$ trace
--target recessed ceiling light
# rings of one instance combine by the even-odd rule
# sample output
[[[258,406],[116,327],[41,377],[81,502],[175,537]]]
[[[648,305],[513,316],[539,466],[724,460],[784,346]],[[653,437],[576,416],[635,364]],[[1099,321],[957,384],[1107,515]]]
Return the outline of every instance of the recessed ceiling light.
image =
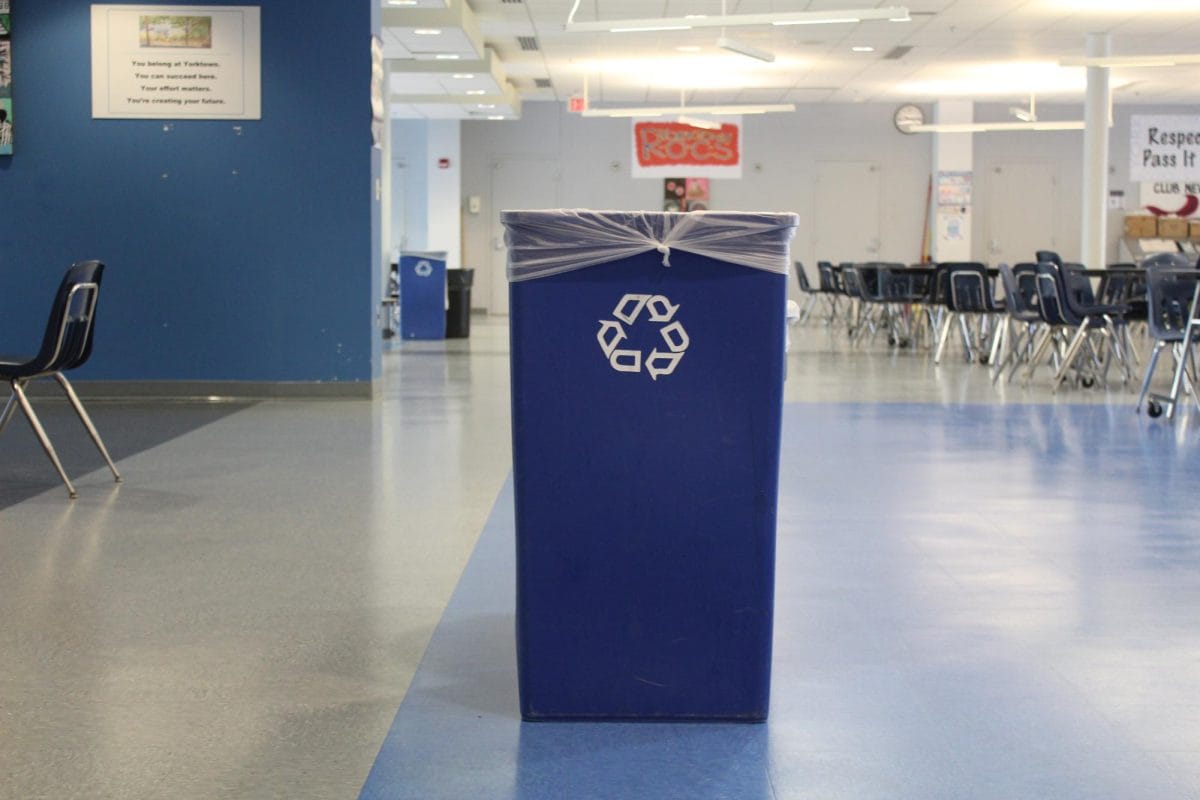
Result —
[[[434,36],[439,35],[443,32],[439,29],[425,28],[417,28],[413,30],[413,35],[428,36]]]
[[[457,60],[461,57],[457,54],[436,54],[435,57],[436,60]]]
[[[854,52],[861,53],[867,53],[874,52],[876,48],[869,46],[855,46],[850,49]]]
[[[464,73],[456,73],[451,76],[455,79],[472,79],[476,76],[474,74]]]

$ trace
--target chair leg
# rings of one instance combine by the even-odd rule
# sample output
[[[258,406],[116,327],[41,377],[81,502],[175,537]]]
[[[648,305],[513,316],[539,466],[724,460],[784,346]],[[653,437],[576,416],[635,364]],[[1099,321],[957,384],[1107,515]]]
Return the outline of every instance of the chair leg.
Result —
[[[950,330],[955,314],[949,311],[945,316],[941,329],[938,335],[938,341],[933,361],[935,365],[939,364],[948,339]]]
[[[8,423],[11,419],[18,405],[17,398],[15,393],[11,393],[6,405],[2,413],[0,413],[0,434],[6,428]]]
[[[90,418],[66,377],[60,372],[55,372],[54,376],[62,388],[100,453],[104,458],[114,477],[115,482],[122,483],[122,478],[116,467]]]
[[[1054,377],[1053,391],[1056,391],[1058,387],[1065,379],[1088,333],[1088,324],[1085,320],[1080,326],[1071,341]]]
[[[1054,339],[1054,330],[1048,327],[1037,344],[1033,354],[1028,363],[1026,369],[1022,382],[1022,386],[1027,386],[1031,383],[1033,375],[1040,363],[1047,350],[1050,349]]]
[[[1157,362],[1166,343],[1166,340],[1160,340],[1155,343],[1148,362],[1140,392],[1135,408],[1135,413],[1140,413],[1144,401],[1148,393]]]
[[[965,358],[968,363],[974,363],[976,360],[972,334],[966,314],[958,314],[959,325],[964,347]]]
[[[68,491],[70,499],[77,499],[77,493],[66,473],[56,452],[29,401],[20,380],[13,380],[11,383],[13,394],[17,399],[43,449],[51,461],[60,476]]]

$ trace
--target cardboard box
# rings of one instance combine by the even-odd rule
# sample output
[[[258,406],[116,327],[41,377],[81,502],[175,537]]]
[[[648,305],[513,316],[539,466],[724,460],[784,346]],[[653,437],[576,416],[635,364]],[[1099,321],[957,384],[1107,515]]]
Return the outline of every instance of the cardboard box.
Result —
[[[1189,235],[1189,227],[1187,219],[1163,217],[1158,220],[1158,237],[1168,239],[1186,239]]]
[[[1136,238],[1153,238],[1159,235],[1157,228],[1157,217],[1150,215],[1128,215],[1124,218],[1125,226],[1125,236]]]
[[[1189,221],[1189,238],[1194,239],[1200,239],[1200,221]]]

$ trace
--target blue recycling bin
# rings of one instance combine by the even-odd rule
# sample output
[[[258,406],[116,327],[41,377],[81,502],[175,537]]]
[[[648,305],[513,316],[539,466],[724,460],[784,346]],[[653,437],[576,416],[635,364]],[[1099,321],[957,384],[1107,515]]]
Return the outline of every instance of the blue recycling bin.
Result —
[[[444,339],[446,322],[446,252],[404,252],[400,254],[399,269],[399,307],[401,336],[405,339]]]
[[[789,246],[798,220],[792,214],[514,211],[501,213],[509,251],[512,415],[517,557],[517,648],[521,712],[524,719],[707,720],[762,721],[768,712],[771,665],[775,543]]]

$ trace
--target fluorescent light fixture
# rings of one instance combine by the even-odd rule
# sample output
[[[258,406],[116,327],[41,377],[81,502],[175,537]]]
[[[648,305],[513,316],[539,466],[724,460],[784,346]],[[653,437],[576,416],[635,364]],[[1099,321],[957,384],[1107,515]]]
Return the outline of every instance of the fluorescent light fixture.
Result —
[[[1104,67],[1115,68],[1162,67],[1189,64],[1200,64],[1200,54],[1151,54],[1141,56],[1070,57],[1060,60],[1059,65],[1065,67]]]
[[[772,53],[732,39],[722,36],[717,39],[717,46],[722,49],[762,61],[770,63],[775,61],[776,56]]]
[[[688,30],[693,29],[691,25],[640,24],[639,24],[632,21],[628,23],[623,23],[621,27],[614,27],[608,28],[609,32],[619,33],[624,32],[646,32],[661,31]]]
[[[418,4],[418,0],[388,0],[388,5],[393,6],[415,6]]]
[[[692,53],[699,52],[702,48],[698,46],[692,45],[690,46],[679,46],[675,48],[676,51],[681,52]]]
[[[908,9],[904,7],[894,7],[748,14],[717,15],[711,16],[696,15],[668,18],[651,18],[577,22],[574,17],[582,0],[575,0],[565,25],[566,32],[628,32],[682,30],[703,27],[717,27],[854,23],[871,20],[884,20],[896,22],[906,22],[910,20]]]
[[[502,115],[490,115],[486,118],[489,120],[494,121],[506,120],[506,117]]]
[[[1061,131],[1084,130],[1085,121],[1072,121],[999,122],[995,123],[938,123],[908,126],[902,129],[906,132],[917,133],[967,133],[1017,131]]]
[[[477,104],[477,108],[482,109],[492,109],[496,108],[496,104]]]
[[[482,95],[486,94],[486,90],[482,89],[475,89],[471,90],[467,90],[465,93],[467,95]]]
[[[1133,12],[1139,15],[1150,14],[1196,14],[1196,0],[1141,0],[1133,5],[1127,0],[1048,0],[1047,4],[1056,10],[1080,12],[1095,14],[1113,13],[1125,15]]]
[[[455,79],[473,79],[476,75],[469,73],[456,73],[451,76]]]
[[[708,120],[686,115],[680,115],[676,120],[681,124],[687,125],[691,127],[708,130],[721,130],[721,123],[714,120]]]
[[[1083,69],[1065,68],[1051,62],[1007,62],[986,64],[946,64],[939,67],[938,74],[953,76],[903,82],[895,88],[900,94],[912,97],[964,97],[1028,95],[1032,93],[1043,95],[1083,93],[1087,85],[1086,74]]]
[[[443,32],[439,29],[429,28],[417,28],[413,30],[413,35],[426,36],[434,36],[439,35]]]
[[[875,52],[875,48],[870,46],[854,46],[851,48],[852,52],[861,53],[870,53]]]
[[[460,55],[456,54],[437,54],[434,56],[435,60],[460,60]]]
[[[736,115],[747,115],[786,112],[791,112],[795,110],[794,104],[773,104],[751,105],[696,106],[638,107],[614,108],[592,108],[582,112],[583,117],[620,117],[618,118],[672,116],[686,114]]]
[[[862,21],[862,18],[857,16],[834,16],[800,20],[775,20],[770,23],[776,26],[784,26],[806,24],[830,24],[857,23]]]

